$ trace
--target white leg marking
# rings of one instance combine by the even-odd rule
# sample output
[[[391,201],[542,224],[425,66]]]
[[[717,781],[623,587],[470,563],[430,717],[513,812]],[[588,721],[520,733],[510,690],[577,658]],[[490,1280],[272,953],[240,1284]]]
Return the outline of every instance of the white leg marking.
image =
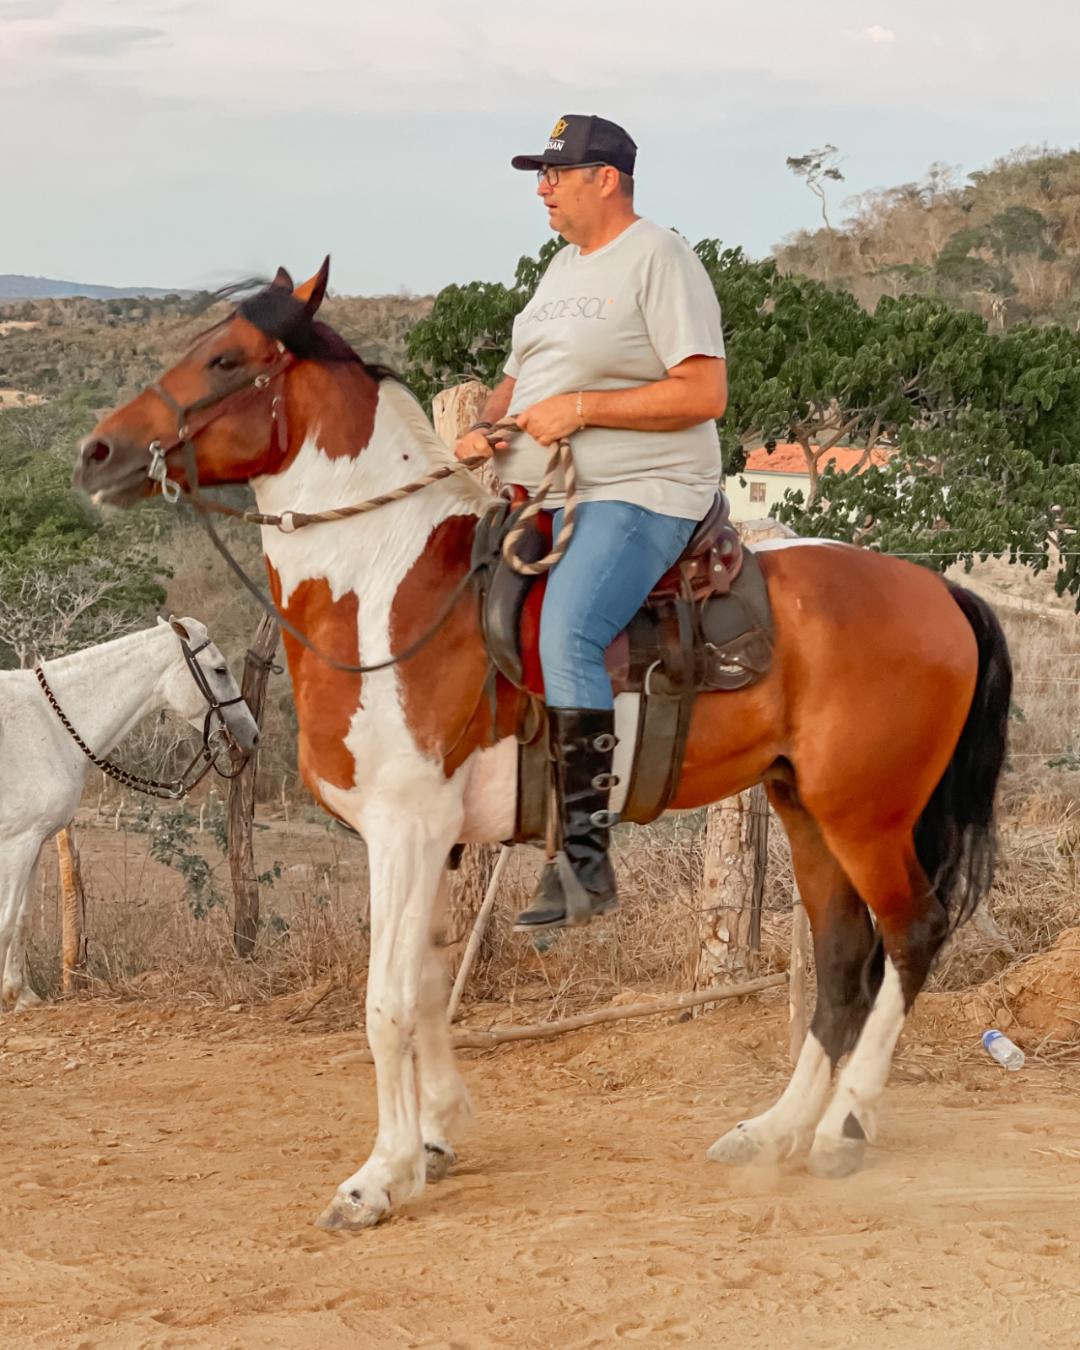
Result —
[[[810,1169],[819,1175],[846,1176],[861,1164],[865,1140],[873,1140],[876,1130],[876,1110],[887,1080],[895,1047],[905,1020],[905,1003],[899,974],[891,959],[887,958],[882,982],[852,1054],[840,1074],[833,1097],[817,1129],[810,1155]]]
[[[831,1076],[830,1059],[816,1036],[808,1032],[791,1078],[782,1095],[770,1109],[758,1116],[742,1122],[717,1140],[706,1153],[710,1160],[730,1164],[781,1161],[807,1146],[826,1102]]]

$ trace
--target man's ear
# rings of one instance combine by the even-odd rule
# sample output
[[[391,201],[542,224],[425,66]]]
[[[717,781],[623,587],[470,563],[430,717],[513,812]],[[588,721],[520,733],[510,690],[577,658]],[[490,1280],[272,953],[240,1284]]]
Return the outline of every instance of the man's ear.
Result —
[[[317,273],[307,281],[294,288],[295,297],[304,302],[305,312],[308,317],[313,317],[319,308],[325,295],[329,276],[330,258],[328,254]]]

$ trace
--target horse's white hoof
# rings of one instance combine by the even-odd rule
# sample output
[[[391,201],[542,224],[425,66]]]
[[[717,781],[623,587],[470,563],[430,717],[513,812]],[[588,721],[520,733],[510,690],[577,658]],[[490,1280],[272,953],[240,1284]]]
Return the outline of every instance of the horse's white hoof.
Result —
[[[813,1145],[806,1162],[807,1170],[814,1176],[829,1179],[841,1179],[857,1172],[865,1165],[866,1145],[864,1139],[817,1137]]]
[[[382,1199],[362,1199],[359,1192],[354,1192],[355,1196],[338,1194],[315,1221],[315,1226],[325,1231],[357,1232],[375,1227],[390,1214],[390,1199],[384,1193]]]
[[[710,1161],[733,1166],[743,1166],[762,1160],[763,1143],[748,1130],[745,1123],[741,1123],[716,1140],[707,1151],[706,1156]]]
[[[44,1005],[44,1000],[31,988],[24,986],[14,1001],[13,1011],[17,1013],[32,1011]]]
[[[426,1180],[431,1183],[444,1179],[457,1162],[457,1155],[451,1146],[445,1142],[438,1144],[429,1143],[425,1144],[426,1167]]]

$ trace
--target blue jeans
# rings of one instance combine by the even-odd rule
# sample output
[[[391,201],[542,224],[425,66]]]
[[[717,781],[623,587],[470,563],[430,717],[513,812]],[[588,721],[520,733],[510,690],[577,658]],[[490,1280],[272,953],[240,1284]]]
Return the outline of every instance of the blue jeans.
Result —
[[[627,625],[660,577],[676,562],[698,522],[661,514],[633,504],[613,500],[580,503],[576,513],[576,527],[566,554],[549,575],[541,618],[540,653],[548,707],[607,709],[613,708],[613,692],[603,659],[606,648]],[[563,512],[554,513],[553,525],[557,537]]]

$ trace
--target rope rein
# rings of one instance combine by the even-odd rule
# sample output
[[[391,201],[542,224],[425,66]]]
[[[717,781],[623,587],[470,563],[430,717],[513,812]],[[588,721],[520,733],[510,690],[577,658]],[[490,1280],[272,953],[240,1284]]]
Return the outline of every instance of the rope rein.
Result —
[[[576,504],[576,475],[569,439],[563,438],[554,444],[541,481],[535,493],[504,540],[503,555],[508,564],[521,575],[539,575],[553,568],[564,555],[574,531]],[[354,505],[314,512],[286,511],[277,515],[248,510],[236,513],[249,523],[276,528],[286,534],[314,524],[328,523],[361,515],[406,498],[460,471],[478,468],[488,462],[488,456],[477,455],[440,468],[423,477],[401,487]],[[517,548],[530,522],[543,508],[543,504],[561,473],[566,499],[561,531],[550,553],[533,563],[523,563],[517,555]],[[513,418],[503,418],[484,433],[491,446],[520,430]]]
[[[569,439],[563,437],[554,444],[539,487],[504,540],[503,555],[508,565],[521,575],[538,576],[552,569],[564,555],[574,532],[576,504],[576,473]],[[488,456],[476,455],[438,469],[405,485],[356,504],[313,512],[287,510],[279,514],[236,508],[207,498],[197,491],[189,490],[185,495],[197,509],[242,520],[246,523],[274,528],[287,535],[312,525],[330,523],[359,516],[404,499],[463,470],[477,469],[488,462]],[[551,551],[541,559],[531,563],[522,562],[516,551],[529,523],[538,515],[560,474],[563,480],[565,503],[561,529]],[[183,490],[167,475],[166,454],[156,442],[151,448],[152,460],[148,476],[159,485],[167,500],[175,502]],[[484,433],[491,446],[520,430],[512,418],[503,418]],[[189,429],[182,425],[179,430],[185,432]]]

